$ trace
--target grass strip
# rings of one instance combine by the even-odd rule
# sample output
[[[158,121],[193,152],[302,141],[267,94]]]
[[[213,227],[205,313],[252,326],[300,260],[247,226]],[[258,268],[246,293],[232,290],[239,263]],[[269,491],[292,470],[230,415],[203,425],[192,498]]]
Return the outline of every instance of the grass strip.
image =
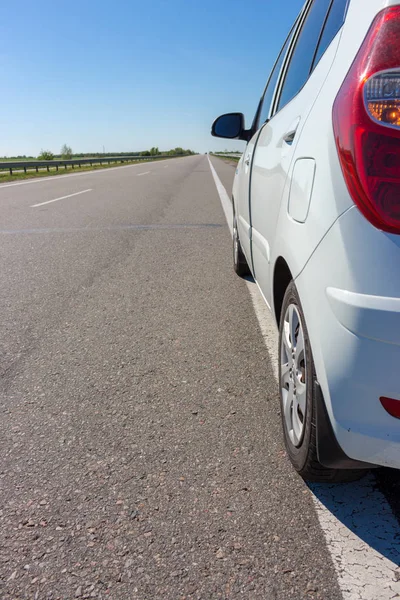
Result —
[[[223,156],[216,154],[212,154],[212,156],[214,156],[223,160],[234,162],[237,163],[238,161],[239,163],[240,157],[233,157]]]

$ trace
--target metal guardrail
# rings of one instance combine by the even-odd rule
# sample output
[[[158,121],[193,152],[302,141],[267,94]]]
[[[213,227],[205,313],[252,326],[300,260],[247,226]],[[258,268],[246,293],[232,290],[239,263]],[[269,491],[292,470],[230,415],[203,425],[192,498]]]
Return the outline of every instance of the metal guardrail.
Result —
[[[132,156],[107,157],[97,158],[86,158],[67,160],[57,160],[43,161],[39,160],[25,161],[17,161],[13,162],[9,161],[4,162],[0,162],[0,170],[8,169],[11,176],[13,171],[17,169],[22,170],[22,168],[26,174],[27,169],[35,169],[37,173],[40,168],[47,168],[48,172],[51,167],[55,167],[58,172],[59,166],[67,169],[68,165],[73,167],[77,166],[88,165],[108,163],[117,162],[122,163],[126,162],[152,160],[166,158],[172,158],[184,155],[178,155],[167,155],[145,156],[132,155]]]

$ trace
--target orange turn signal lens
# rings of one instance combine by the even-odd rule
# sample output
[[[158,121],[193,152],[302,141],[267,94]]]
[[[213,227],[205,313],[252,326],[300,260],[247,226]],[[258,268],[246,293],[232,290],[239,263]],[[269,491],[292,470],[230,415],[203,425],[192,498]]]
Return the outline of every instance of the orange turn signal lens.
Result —
[[[400,73],[396,71],[376,73],[366,81],[364,87],[364,97],[367,110],[372,118],[382,124],[393,126],[400,127]]]

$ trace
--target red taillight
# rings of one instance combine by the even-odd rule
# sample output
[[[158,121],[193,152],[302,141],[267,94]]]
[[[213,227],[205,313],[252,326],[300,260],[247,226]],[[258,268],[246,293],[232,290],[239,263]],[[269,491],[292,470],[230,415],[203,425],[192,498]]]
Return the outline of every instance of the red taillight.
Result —
[[[345,180],[352,199],[367,219],[375,226],[385,231],[400,234],[400,21],[400,5],[381,11],[374,21],[350,69],[335,101],[333,109],[333,124],[336,143]]]
[[[400,419],[400,401],[395,399],[384,397],[380,397],[380,401],[382,405],[389,414],[394,417]]]

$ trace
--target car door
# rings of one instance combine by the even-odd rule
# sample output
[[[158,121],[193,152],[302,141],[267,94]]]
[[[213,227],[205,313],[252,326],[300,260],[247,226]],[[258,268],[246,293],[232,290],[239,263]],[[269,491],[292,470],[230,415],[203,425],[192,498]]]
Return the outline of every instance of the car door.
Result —
[[[318,69],[314,67],[343,23],[347,0],[311,0],[307,5],[287,58],[274,99],[271,117],[263,126],[259,134],[253,152],[250,185],[250,208],[252,232],[251,243],[254,276],[269,306],[271,306],[271,257],[284,188],[291,164],[300,132],[318,94],[327,76],[334,57],[334,52],[330,52]],[[335,34],[331,26],[333,18],[337,26]],[[325,32],[332,34],[330,40]]]
[[[242,249],[247,259],[248,265],[252,265],[251,258],[251,221],[249,195],[251,166],[253,153],[260,131],[260,127],[269,117],[274,96],[284,62],[300,17],[299,17],[289,34],[272,70],[256,113],[251,130],[255,132],[247,144],[242,157],[238,165],[237,176],[233,191],[234,201],[237,223],[239,237]]]
[[[238,164],[236,174],[236,178],[233,189],[233,200],[237,229],[241,247],[249,266],[251,266],[251,238],[250,215],[249,195],[250,175],[250,164],[253,151],[259,132],[258,130],[247,144],[244,152]]]

